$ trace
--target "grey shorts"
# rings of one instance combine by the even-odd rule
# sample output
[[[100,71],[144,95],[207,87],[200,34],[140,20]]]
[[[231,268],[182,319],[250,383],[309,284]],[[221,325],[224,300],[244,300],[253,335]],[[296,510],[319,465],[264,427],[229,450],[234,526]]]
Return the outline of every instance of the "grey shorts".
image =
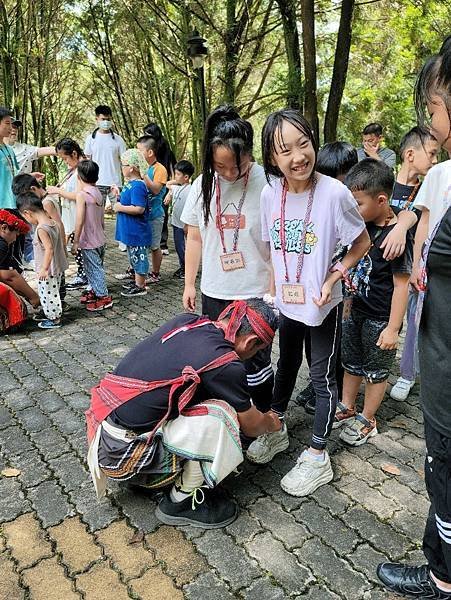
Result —
[[[163,228],[164,220],[164,215],[155,219],[151,220],[152,233],[152,237],[151,248],[152,251],[160,249],[161,237]]]
[[[381,333],[387,326],[387,321],[372,319],[356,311],[351,311],[351,316],[342,324],[342,361],[345,371],[351,375],[363,377],[370,383],[379,383],[387,380],[396,357],[396,350],[382,350],[376,345]]]

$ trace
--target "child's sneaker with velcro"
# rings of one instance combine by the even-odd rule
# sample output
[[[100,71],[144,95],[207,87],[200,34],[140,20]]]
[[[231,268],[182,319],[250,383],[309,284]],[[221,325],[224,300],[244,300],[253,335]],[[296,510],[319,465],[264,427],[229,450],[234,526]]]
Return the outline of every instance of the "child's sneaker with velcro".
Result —
[[[376,419],[374,417],[371,421],[367,419],[360,413],[355,416],[352,422],[348,424],[344,430],[340,434],[340,439],[349,445],[355,446],[359,446],[367,442],[368,439],[377,435]]]
[[[355,419],[356,413],[355,409],[349,408],[341,402],[337,402],[337,406],[335,415],[332,427],[335,429],[349,423]]]

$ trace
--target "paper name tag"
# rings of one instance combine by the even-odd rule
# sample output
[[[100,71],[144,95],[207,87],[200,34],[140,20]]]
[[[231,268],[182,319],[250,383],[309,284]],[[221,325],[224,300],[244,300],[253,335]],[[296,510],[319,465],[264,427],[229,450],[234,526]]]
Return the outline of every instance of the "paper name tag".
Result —
[[[241,269],[245,267],[243,256],[241,251],[236,251],[238,252],[233,252],[224,254],[220,256],[223,271],[232,271],[237,269]]]
[[[304,304],[305,302],[304,286],[299,284],[282,284],[282,299],[284,303],[291,304]]]
[[[237,224],[237,219],[238,215],[234,214],[225,214],[225,213],[221,215],[221,221],[223,229],[235,229]],[[245,215],[241,214],[239,220],[239,229],[245,229]]]

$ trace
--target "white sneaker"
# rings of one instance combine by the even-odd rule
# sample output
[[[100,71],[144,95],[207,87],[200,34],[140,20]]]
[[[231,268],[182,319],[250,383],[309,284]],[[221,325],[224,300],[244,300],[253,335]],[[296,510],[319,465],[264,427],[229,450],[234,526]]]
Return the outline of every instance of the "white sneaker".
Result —
[[[120,242],[118,244],[118,248],[121,252],[125,252],[127,251],[127,247],[124,243]]]
[[[286,424],[284,423],[280,431],[264,434],[260,436],[251,443],[246,453],[247,458],[252,462],[258,464],[265,464],[271,461],[277,453],[279,453],[287,449],[289,445],[289,439]]]
[[[325,451],[325,456],[323,461],[315,460],[306,449],[299,457],[296,464],[282,479],[280,485],[285,492],[296,497],[306,496],[312,493],[319,487],[330,482],[333,478],[333,472],[330,461],[329,455]]]
[[[397,381],[390,391],[390,397],[396,400],[402,401],[406,400],[412,388],[415,384],[415,381],[410,381],[401,377],[399,377]]]

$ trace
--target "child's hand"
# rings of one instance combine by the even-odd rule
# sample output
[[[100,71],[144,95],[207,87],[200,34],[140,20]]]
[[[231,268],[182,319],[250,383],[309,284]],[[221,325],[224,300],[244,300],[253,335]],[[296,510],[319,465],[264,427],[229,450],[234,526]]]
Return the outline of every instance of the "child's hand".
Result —
[[[119,199],[117,199],[117,201],[113,206],[112,208],[115,213],[121,212],[121,205]]]
[[[48,194],[53,195],[59,195],[60,193],[60,189],[59,187],[50,185],[46,187]]]
[[[42,182],[45,178],[45,174],[44,174],[40,172],[34,172],[30,174],[32,175],[31,176],[35,177],[35,178],[38,182]]]
[[[47,280],[49,275],[49,273],[48,269],[43,269],[43,268],[39,271],[38,275],[38,279],[41,280]]]
[[[79,243],[74,241],[72,244],[71,250],[71,254],[74,256],[76,255],[79,247]]]
[[[196,290],[194,285],[190,286],[186,285],[184,290],[183,297],[183,303],[184,309],[188,312],[194,312],[196,307]]]
[[[380,349],[385,350],[392,350],[397,348],[398,344],[398,338],[399,336],[398,331],[394,330],[387,326],[381,333],[378,340],[377,345]]]
[[[412,267],[412,270],[409,282],[412,287],[416,292],[420,292],[421,290],[420,284],[422,283],[421,280],[421,270],[419,266],[420,265],[416,265]]]
[[[330,280],[326,280],[323,285],[321,291],[321,298],[313,298],[314,303],[319,307],[321,307],[331,302],[332,296],[332,289],[335,282]]]
[[[396,225],[392,230],[386,237],[381,244],[380,248],[384,250],[383,258],[386,260],[392,260],[400,256],[404,251],[406,243],[406,232],[404,228]]]
[[[117,185],[116,184],[112,184],[114,185],[110,186],[110,191],[118,198],[120,194],[120,191]]]
[[[170,190],[174,185],[178,185],[175,179],[172,179],[166,182],[166,188],[167,186]]]
[[[163,201],[165,206],[169,206],[171,202],[172,198],[172,196],[169,192],[164,199],[164,201]]]

